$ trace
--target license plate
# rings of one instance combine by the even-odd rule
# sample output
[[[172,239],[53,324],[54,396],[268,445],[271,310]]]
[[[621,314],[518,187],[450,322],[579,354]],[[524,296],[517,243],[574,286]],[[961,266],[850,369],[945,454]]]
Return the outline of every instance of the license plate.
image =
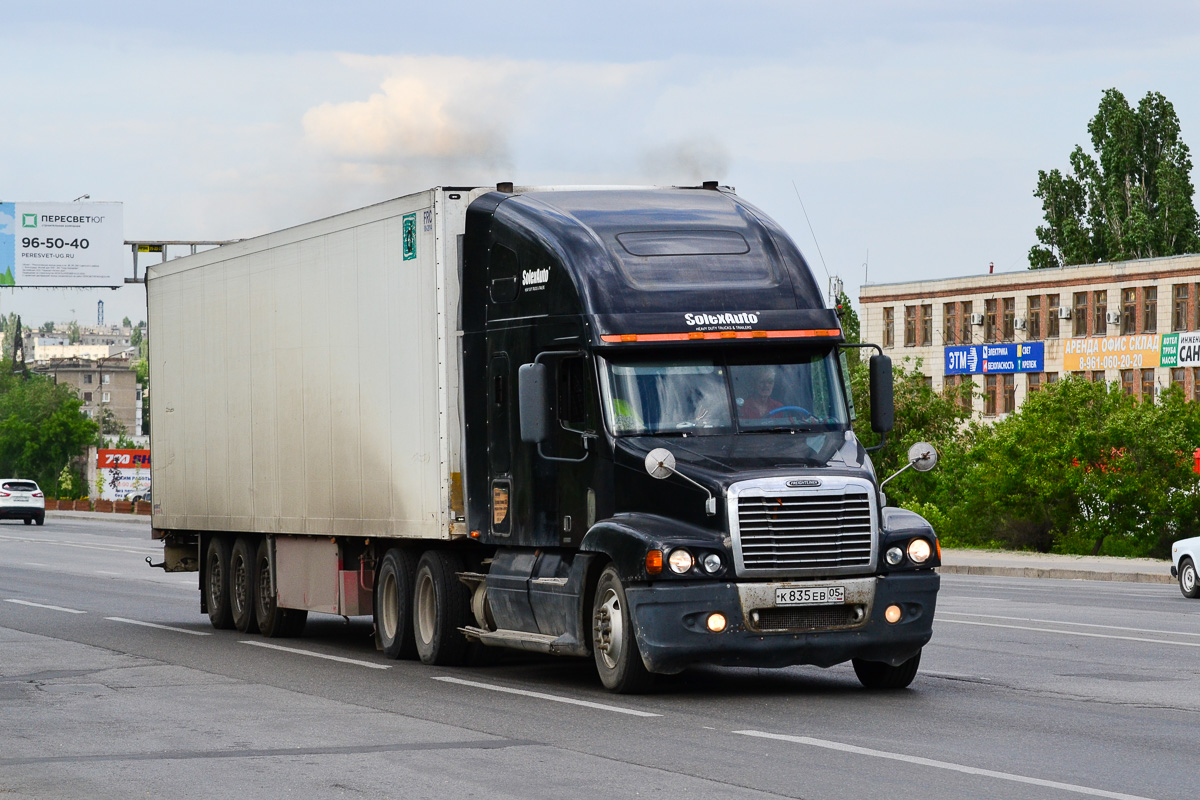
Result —
[[[793,587],[777,588],[775,592],[775,606],[833,605],[845,603],[845,588],[841,586],[827,586],[825,587]]]
[[[29,502],[29,498],[15,497],[13,498],[12,498],[14,502],[21,503]]]

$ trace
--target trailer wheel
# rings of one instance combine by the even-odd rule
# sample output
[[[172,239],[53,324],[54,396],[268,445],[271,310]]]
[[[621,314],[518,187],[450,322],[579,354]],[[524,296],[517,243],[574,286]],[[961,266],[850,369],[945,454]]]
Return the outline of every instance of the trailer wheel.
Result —
[[[265,536],[259,542],[255,563],[255,573],[257,577],[257,586],[254,595],[255,617],[260,633],[270,638],[298,636],[303,630],[307,616],[307,610],[279,608],[277,594],[273,589],[273,566],[270,556],[270,543]]]
[[[230,606],[229,569],[229,547],[227,542],[222,536],[214,535],[209,538],[205,558],[205,576],[203,589],[205,594],[205,602],[212,627],[219,629],[229,629],[234,627]]]
[[[413,616],[411,608],[416,567],[414,558],[408,551],[398,548],[392,548],[383,556],[375,583],[374,616],[376,643],[385,656],[392,659],[413,659],[418,655],[413,633]]]
[[[599,677],[606,688],[617,693],[631,694],[645,692],[653,682],[653,676],[646,668],[639,652],[625,593],[616,568],[610,565],[605,568],[597,582],[592,613],[593,655]]]
[[[255,597],[256,591],[255,549],[245,536],[236,539],[229,558],[229,603],[235,629],[243,633],[255,633],[258,629],[255,613]]]
[[[431,550],[424,553],[418,562],[414,578],[413,623],[415,645],[422,662],[433,665],[454,666],[464,664],[467,655],[468,641],[458,628],[470,625],[470,593],[455,575],[464,569],[461,557],[449,551]]]
[[[1200,597],[1200,580],[1198,577],[1196,567],[1191,559],[1186,557],[1180,561],[1179,572],[1179,584],[1181,592],[1185,597],[1193,599]]]
[[[852,659],[854,670],[860,682],[866,688],[891,690],[907,688],[916,676],[920,661],[921,654],[919,650],[914,656],[898,665],[893,666],[883,662],[868,661],[860,659]]]

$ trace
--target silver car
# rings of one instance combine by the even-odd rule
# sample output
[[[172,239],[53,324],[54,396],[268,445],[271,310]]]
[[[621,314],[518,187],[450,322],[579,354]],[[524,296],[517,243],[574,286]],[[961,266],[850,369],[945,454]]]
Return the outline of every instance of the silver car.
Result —
[[[45,516],[45,505],[44,494],[33,480],[11,479],[0,479],[0,519],[22,519],[26,525],[35,523],[40,526],[44,524]]]

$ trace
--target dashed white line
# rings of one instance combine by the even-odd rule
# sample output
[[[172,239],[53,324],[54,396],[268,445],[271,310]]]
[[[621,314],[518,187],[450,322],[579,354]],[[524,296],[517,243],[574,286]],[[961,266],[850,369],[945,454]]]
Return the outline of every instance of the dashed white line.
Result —
[[[120,576],[122,573],[117,572],[113,571],[101,570],[95,570],[95,574],[104,575]]]
[[[6,599],[5,602],[26,606],[34,607],[58,611],[75,614],[86,614],[86,611],[79,610],[53,605],[17,599]]]
[[[753,737],[779,740],[832,750],[919,765],[973,775],[998,779],[1114,800],[1152,800],[1147,797],[1092,788],[1068,783],[985,769],[898,753],[876,750],[838,742],[809,737],[775,734],[752,730],[740,730],[732,733]]]
[[[961,620],[952,620],[941,618],[939,622],[949,624],[957,624],[1029,631],[1082,637],[1161,644],[1187,647],[1200,648],[1200,642],[1183,642],[1136,637],[1063,630],[1056,629]]]
[[[625,707],[588,701],[567,697],[473,681],[445,676],[435,676],[433,680],[499,692],[525,696],[539,699],[591,708],[640,717],[661,717],[661,714],[642,711]]]
[[[965,616],[1009,621],[1030,622],[1045,624],[1052,624],[1125,631],[1152,634],[1159,634],[1200,637],[1200,633],[1153,629],[1144,629],[1131,627],[1067,621],[984,614],[943,610],[942,614],[950,614],[958,616]]]
[[[107,620],[140,626],[182,633],[192,635],[206,636],[211,635],[210,632],[202,631],[197,631],[142,621],[118,617],[106,617]]]
[[[239,640],[244,644],[312,657],[361,666],[373,669],[383,670],[390,669],[390,665],[381,664],[343,657],[325,654],[297,648],[286,647],[265,642],[250,640]]]

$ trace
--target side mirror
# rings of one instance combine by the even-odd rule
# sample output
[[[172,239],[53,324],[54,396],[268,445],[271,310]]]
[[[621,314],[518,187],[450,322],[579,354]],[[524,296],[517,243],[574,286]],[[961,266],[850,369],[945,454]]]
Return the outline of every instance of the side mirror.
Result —
[[[925,442],[917,442],[908,450],[907,457],[908,461],[914,469],[920,472],[924,472],[932,470],[938,464],[938,453],[936,449],[932,444]]]
[[[893,376],[891,359],[884,355],[872,355],[869,362],[871,420],[872,430],[879,433],[887,433],[893,429],[894,419]]]
[[[532,363],[520,366],[518,372],[518,397],[520,434],[522,442],[539,444],[549,439],[549,411],[547,397],[546,366],[540,363]]]

